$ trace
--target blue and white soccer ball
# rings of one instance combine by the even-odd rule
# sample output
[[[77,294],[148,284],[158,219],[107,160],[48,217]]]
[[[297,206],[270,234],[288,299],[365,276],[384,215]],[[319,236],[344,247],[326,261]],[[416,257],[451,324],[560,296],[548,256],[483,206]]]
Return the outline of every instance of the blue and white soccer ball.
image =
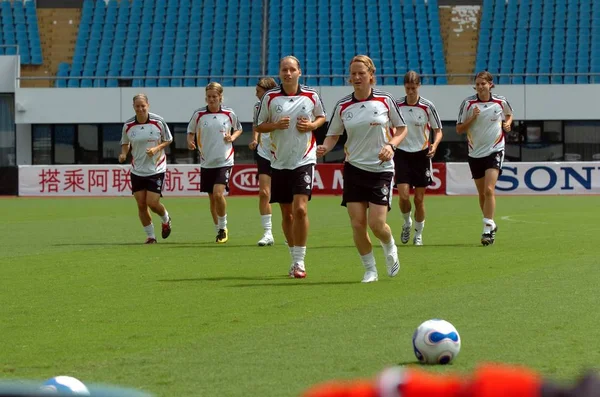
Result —
[[[457,330],[452,324],[444,320],[438,319],[433,319],[424,322],[417,328],[413,335],[413,346],[415,355],[421,364],[448,364],[453,361],[460,352],[461,344],[461,340]]]
[[[82,382],[75,378],[68,376],[57,376],[47,380],[39,389],[49,394],[74,395],[89,396],[90,394],[89,390]]]

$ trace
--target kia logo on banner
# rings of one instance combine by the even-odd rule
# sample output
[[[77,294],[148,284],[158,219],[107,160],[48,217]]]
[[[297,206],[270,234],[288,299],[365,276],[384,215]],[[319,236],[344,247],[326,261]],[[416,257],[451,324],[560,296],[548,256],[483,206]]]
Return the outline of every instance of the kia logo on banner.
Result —
[[[343,191],[343,164],[339,163],[333,164],[316,164],[313,182],[313,194],[330,194],[341,195]],[[253,195],[257,193],[259,189],[257,170],[256,165],[235,165],[233,168],[230,186],[230,195]],[[446,194],[446,167],[445,163],[433,163],[432,178],[433,184],[427,188],[427,194]]]
[[[230,190],[231,194],[242,194],[255,193],[259,191],[259,184],[258,179],[257,170],[256,166],[234,166],[233,171],[233,175],[231,179],[231,183]]]

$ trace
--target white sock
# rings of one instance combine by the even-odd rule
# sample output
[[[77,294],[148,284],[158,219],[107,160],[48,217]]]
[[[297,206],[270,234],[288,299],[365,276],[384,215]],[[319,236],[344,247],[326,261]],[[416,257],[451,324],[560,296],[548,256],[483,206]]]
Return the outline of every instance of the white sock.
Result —
[[[377,272],[376,267],[376,262],[372,251],[367,254],[363,255],[360,256],[362,263],[364,267],[367,271],[372,271]]]
[[[169,214],[167,210],[166,209],[165,207],[165,212],[164,214],[161,218],[162,223],[168,223],[169,219]]]
[[[483,233],[491,233],[491,232],[495,227],[495,222],[492,220],[494,219],[483,218],[483,225],[484,225],[483,229]]]
[[[227,226],[227,214],[226,214],[222,217],[218,216],[218,228],[221,229],[225,229]]]
[[[273,215],[270,214],[266,215],[261,215],[261,221],[265,234],[271,235],[272,233],[272,216]]]
[[[220,225],[216,224],[214,225],[215,233],[218,233],[219,231],[219,226]]]
[[[388,243],[383,243],[381,240],[380,242],[384,250],[384,252],[386,256],[391,253],[393,249],[395,246],[395,241],[393,237],[393,235]]]
[[[144,226],[143,228],[148,238],[155,238],[155,236],[154,227],[152,223],[147,226]]]
[[[306,253],[306,248],[305,246],[303,247],[297,246],[293,248],[293,262],[299,264],[300,268],[304,269],[304,261]]]
[[[425,220],[421,221],[423,222],[419,222],[415,221],[415,230],[416,234],[422,234],[422,233],[424,226]]]
[[[288,249],[293,263],[294,261],[294,247],[292,247],[288,246]]]
[[[411,215],[411,211],[407,212],[409,213],[402,213],[402,215],[404,219],[404,224],[407,225],[412,225]]]

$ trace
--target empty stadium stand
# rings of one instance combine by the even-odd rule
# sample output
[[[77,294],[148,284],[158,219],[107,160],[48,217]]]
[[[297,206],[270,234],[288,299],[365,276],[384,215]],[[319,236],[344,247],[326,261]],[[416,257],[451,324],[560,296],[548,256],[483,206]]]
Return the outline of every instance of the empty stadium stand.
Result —
[[[119,0],[84,0],[77,42],[72,64],[65,63],[59,66],[58,76],[67,77],[119,76],[133,78],[132,86],[204,86],[212,76],[227,86],[253,85],[261,72],[263,14],[262,1],[236,0]],[[357,53],[367,53],[374,59],[384,84],[397,84],[397,77],[385,76],[403,74],[411,68],[425,75],[446,73],[436,0],[380,0],[377,7],[367,6],[367,0],[269,0],[267,47],[267,74],[278,74],[278,61],[283,55],[292,54],[302,60],[304,75],[313,75],[304,82],[311,85],[344,85],[348,60]],[[80,87],[118,86],[118,79],[70,79],[57,82],[57,86]],[[424,84],[446,84],[446,77],[424,77]],[[334,79],[324,75],[338,74]],[[134,77],[149,77],[162,76],[158,79]]]
[[[589,73],[600,73],[600,2],[595,0],[484,0],[483,4],[480,35],[477,53],[476,70],[488,70],[494,74],[500,74],[499,84],[575,84],[600,83],[600,76],[589,76]]]
[[[323,77],[308,77],[307,85],[343,85],[347,74],[348,63],[355,54],[368,54],[373,60],[382,79],[378,82],[387,85],[403,84],[396,78],[388,75],[403,75],[409,68],[425,75],[446,74],[438,11],[437,0],[430,0],[426,3],[422,0],[379,0],[376,5],[366,0],[270,0],[267,63],[267,74],[277,75],[279,58],[290,53],[302,60],[303,74]],[[446,77],[424,77],[424,84],[446,84]],[[332,78],[322,75],[338,75]]]
[[[8,0],[0,0],[0,18],[1,22],[0,35],[0,55],[16,55],[18,45],[18,52],[21,58],[21,64],[39,65],[43,62],[35,3],[33,0],[16,0],[12,1]]]
[[[60,65],[59,75],[90,77],[94,76],[133,77],[133,86],[178,86],[193,87],[206,85],[211,76],[218,76],[225,86],[255,84],[255,78],[249,83],[246,77],[232,77],[239,76],[260,75],[262,32],[262,1],[214,0],[197,1],[189,0],[117,0],[101,1],[84,0],[78,38],[72,64]],[[68,87],[117,86],[118,79],[68,79]],[[134,77],[164,77],[156,79],[134,78]],[[181,76],[199,76],[194,78]]]

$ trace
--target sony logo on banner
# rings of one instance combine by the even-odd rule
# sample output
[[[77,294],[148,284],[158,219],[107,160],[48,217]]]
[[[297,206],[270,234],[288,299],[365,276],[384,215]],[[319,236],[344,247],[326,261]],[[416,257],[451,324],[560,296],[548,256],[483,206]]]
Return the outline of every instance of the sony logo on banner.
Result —
[[[533,166],[525,170],[521,169],[519,174],[519,167],[505,164],[502,169],[503,172],[499,179],[495,189],[507,192],[514,191],[525,185],[528,190],[542,192],[558,189],[562,191],[577,190],[590,190],[600,188],[600,167],[594,166],[572,166],[562,165],[558,167],[553,167],[546,165]]]

